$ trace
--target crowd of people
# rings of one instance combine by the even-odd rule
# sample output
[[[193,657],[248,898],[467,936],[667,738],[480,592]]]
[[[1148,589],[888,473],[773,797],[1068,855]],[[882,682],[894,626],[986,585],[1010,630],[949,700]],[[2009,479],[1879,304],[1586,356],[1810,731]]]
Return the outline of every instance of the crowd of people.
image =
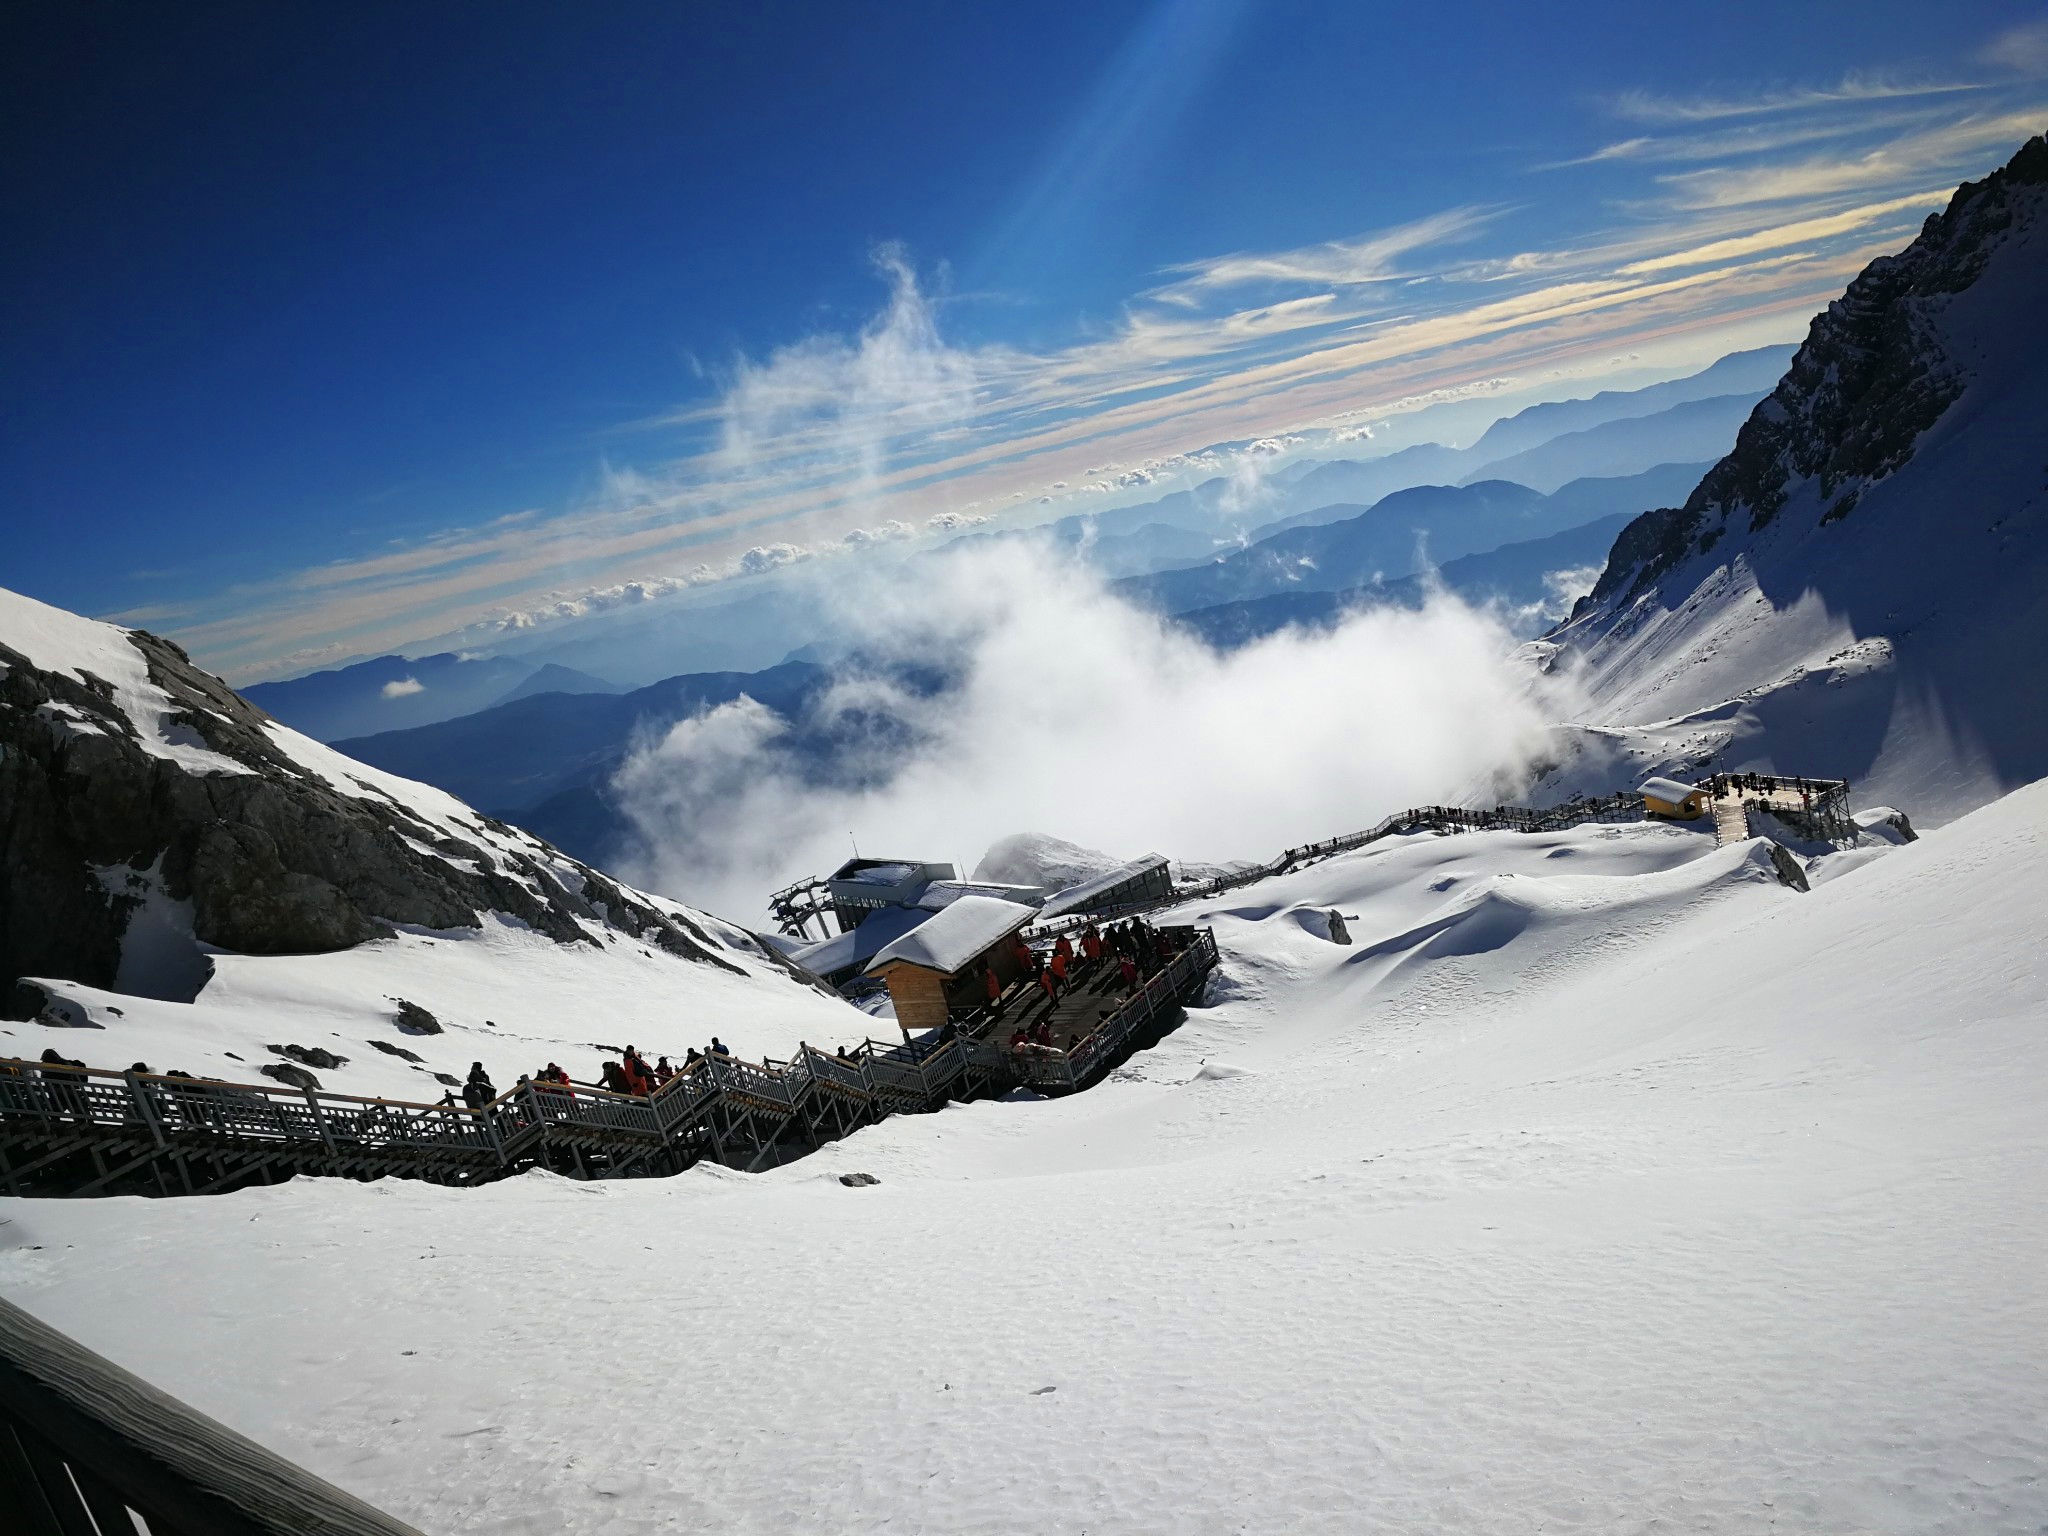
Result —
[[[1836,783],[1825,781],[1810,781],[1801,776],[1768,775],[1751,772],[1738,774],[1715,774],[1702,786],[1711,798],[1760,796],[1767,797],[1782,792],[1800,795],[1802,809],[1811,810],[1817,798],[1838,787]]]
[[[1089,923],[1076,938],[1062,932],[1045,952],[1033,949],[1019,936],[1013,939],[1011,955],[1025,983],[1027,1004],[1033,987],[1045,998],[1046,1014],[1028,1027],[1021,1024],[1008,1038],[1011,1049],[1053,1048],[1049,1013],[1072,988],[1094,978],[1094,991],[1129,996],[1179,952],[1180,946],[1171,932],[1154,928],[1134,918],[1105,926]],[[1001,1018],[1008,994],[992,962],[983,969],[989,1018]]]
[[[1053,1007],[1074,987],[1094,978],[1096,991],[1128,996],[1181,951],[1175,936],[1134,918],[1102,925],[1091,922],[1075,935],[1062,933],[1043,951],[1034,948],[1019,934],[1010,938],[1010,955],[1024,984],[1026,1004],[1034,987],[1046,1000],[1046,1014],[1030,1027],[1020,1027],[1008,1038],[1013,1049],[1054,1048],[1049,1019]],[[597,1083],[574,1081],[560,1064],[552,1060],[533,1074],[521,1074],[515,1088],[570,1093],[578,1087],[599,1088],[621,1096],[648,1097],[708,1059],[733,1060],[730,1050],[714,1035],[706,1052],[692,1046],[677,1065],[662,1053],[651,1063],[631,1044],[602,1062]],[[501,1096],[483,1063],[473,1061],[465,1082],[441,1095],[441,1107],[483,1111]],[[984,965],[988,1019],[1002,1018],[1008,993],[993,962]],[[83,1069],[86,1065],[46,1048],[40,1059],[45,1066]],[[859,1055],[842,1047],[830,1055],[849,1066],[860,1066]],[[954,1037],[957,1027],[949,1020],[938,1033],[941,1043]],[[146,1063],[136,1061],[129,1070],[138,1075],[155,1075]],[[191,1074],[173,1069],[164,1076],[191,1079]]]

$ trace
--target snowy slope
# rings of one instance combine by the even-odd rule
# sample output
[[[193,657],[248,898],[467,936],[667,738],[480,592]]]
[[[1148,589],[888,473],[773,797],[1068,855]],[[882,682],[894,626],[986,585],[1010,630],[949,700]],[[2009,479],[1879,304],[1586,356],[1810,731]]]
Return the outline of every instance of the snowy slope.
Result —
[[[161,640],[0,592],[0,952],[35,985],[15,990],[16,1011],[35,1018],[0,1026],[0,1052],[36,1057],[46,1047],[98,1067],[149,1066],[242,1080],[284,1059],[267,1048],[289,1044],[348,1058],[344,1066],[315,1068],[322,1086],[344,1092],[438,1099],[436,1072],[459,1076],[481,1059],[502,1087],[556,1058],[578,1078],[595,1078],[599,1044],[678,1053],[717,1034],[744,1054],[787,1053],[802,1039],[859,1038],[864,1017],[805,982],[744,931],[671,901],[631,889],[433,788],[373,769],[268,719]],[[437,1035],[400,1028],[400,999],[429,1010],[444,1027]]]
[[[434,1531],[1428,1531],[2035,1532],[2048,1514],[2048,1121],[2048,979],[2037,959],[2048,785],[2036,785],[1901,849],[1849,856],[1804,896],[1771,880],[1760,850],[1657,824],[1395,840],[1235,893],[1207,909],[1225,953],[1208,1007],[1098,1090],[1062,1101],[988,1103],[884,1123],[821,1158],[753,1178],[705,1167],[679,1179],[577,1187],[540,1174],[477,1191],[304,1182],[207,1200],[0,1203],[0,1287],[34,1312],[395,1513]],[[1349,915],[1352,946],[1326,939],[1329,908]],[[883,1182],[849,1190],[831,1176],[855,1169]]]
[[[1785,379],[1744,428],[1735,451],[1708,475],[1683,508],[1648,514],[1624,532],[1595,594],[1553,639],[1583,671],[1593,706],[1586,723],[1698,738],[1704,765],[1850,777],[1868,793],[1934,822],[2048,772],[2048,714],[2033,705],[2048,689],[2048,195],[2048,146],[2036,138],[1997,175],[1963,187],[1904,254],[1875,262],[1815,324]],[[1590,765],[1571,761],[1537,792],[1599,783],[1599,742]]]

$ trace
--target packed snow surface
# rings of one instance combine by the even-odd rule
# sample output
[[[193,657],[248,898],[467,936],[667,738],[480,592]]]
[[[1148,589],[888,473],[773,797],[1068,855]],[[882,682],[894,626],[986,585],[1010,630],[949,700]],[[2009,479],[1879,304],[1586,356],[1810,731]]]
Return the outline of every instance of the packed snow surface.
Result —
[[[204,1200],[0,1201],[0,1288],[55,1325],[397,1515],[438,1533],[1364,1531],[2038,1532],[2048,1517],[2048,974],[2041,957],[2048,785],[2033,785],[1906,846],[1859,852],[1805,895],[1777,883],[1763,848],[1664,824],[1391,839],[1185,912],[1214,926],[1225,957],[1203,1008],[1098,1089],[1062,1100],[982,1103],[883,1123],[810,1160],[756,1178],[707,1167],[676,1179],[581,1186],[540,1174],[474,1191],[310,1181]],[[1345,916],[1352,945],[1327,940],[1329,911]]]

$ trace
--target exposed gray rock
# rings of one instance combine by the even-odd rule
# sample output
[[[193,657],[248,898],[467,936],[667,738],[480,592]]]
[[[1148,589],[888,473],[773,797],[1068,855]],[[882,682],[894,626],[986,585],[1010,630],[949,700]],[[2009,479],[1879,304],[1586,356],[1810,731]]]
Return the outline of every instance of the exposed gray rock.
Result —
[[[432,1012],[421,1006],[404,999],[397,999],[397,1010],[395,1022],[402,1031],[416,1035],[436,1035],[443,1032],[443,1025]]]
[[[322,1070],[334,1070],[346,1065],[348,1058],[340,1056],[318,1047],[306,1047],[294,1044],[270,1044],[266,1048],[279,1055],[284,1056],[305,1066]]]
[[[59,997],[34,981],[24,979],[16,982],[12,988],[6,1017],[21,1020],[31,1020],[47,1027],[62,1028],[100,1028],[91,1019],[84,1007],[73,1001]]]
[[[177,645],[143,631],[129,631],[151,679],[170,699],[166,728],[251,770],[247,773],[204,773],[148,751],[104,681],[39,670],[0,639],[0,981],[36,974],[111,988],[119,971],[123,934],[141,898],[125,890],[111,894],[94,872],[106,868],[152,869],[169,899],[190,903],[196,941],[249,954],[324,953],[388,934],[399,923],[433,929],[476,928],[487,911],[501,912],[560,943],[594,942],[586,923],[611,928],[682,957],[738,971],[699,924],[661,912],[614,882],[479,814],[473,842],[370,789],[345,794],[295,760],[270,734],[268,716],[189,660]],[[556,871],[566,864],[580,890],[569,889]],[[9,999],[15,1017],[31,1000]]]
[[[880,1181],[876,1176],[862,1172],[843,1174],[839,1176],[839,1182],[843,1185],[850,1187],[861,1187],[878,1185]]]
[[[1946,354],[1932,323],[1945,299],[1973,284],[2013,224],[2016,206],[2048,179],[2048,143],[2038,136],[2024,145],[2008,164],[1981,181],[1961,185],[1944,211],[1931,216],[1905,252],[1873,261],[1813,323],[1784,378],[1741,428],[1733,451],[1707,473],[1682,507],[1648,511],[1621,531],[1600,580],[1573,616],[1633,599],[1692,556],[1711,551],[1726,534],[1738,540],[1769,525],[1784,505],[1791,486],[1812,479],[1827,505],[1823,525],[1852,516],[1863,489],[1909,462],[1921,438],[1962,395],[1968,379],[1964,362]]]
[[[1775,872],[1780,883],[1803,893],[1810,890],[1808,878],[1798,858],[1783,846],[1772,841],[1768,846]]]
[[[311,1072],[301,1067],[285,1063],[265,1064],[259,1069],[262,1074],[294,1087],[317,1090],[322,1086],[318,1078]]]
[[[425,1060],[422,1056],[403,1047],[380,1040],[367,1041],[371,1047],[390,1055],[398,1057],[413,1063],[420,1063]]]

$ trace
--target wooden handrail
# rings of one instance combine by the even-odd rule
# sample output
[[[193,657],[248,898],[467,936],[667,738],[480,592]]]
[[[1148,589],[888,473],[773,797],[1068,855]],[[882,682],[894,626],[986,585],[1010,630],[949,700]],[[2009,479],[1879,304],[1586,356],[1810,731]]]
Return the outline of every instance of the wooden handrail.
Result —
[[[296,1143],[348,1160],[374,1154],[387,1169],[392,1155],[444,1147],[506,1163],[537,1136],[581,1124],[609,1134],[650,1135],[665,1144],[705,1122],[722,1093],[769,1103],[773,1114],[802,1119],[807,1094],[820,1085],[868,1099],[870,1117],[908,1100],[934,1099],[974,1070],[1002,1072],[1007,1053],[960,1033],[945,1038],[886,1043],[867,1038],[845,1056],[802,1043],[793,1060],[757,1064],[727,1055],[707,1055],[687,1064],[648,1095],[622,1094],[572,1081],[526,1079],[482,1106],[407,1101],[263,1083],[123,1071],[13,1058],[0,1059],[0,1100],[15,1099],[0,1124],[17,1116],[50,1123],[144,1128],[159,1149],[195,1132],[214,1142],[242,1138],[254,1149]],[[1189,973],[1185,947],[1105,1020],[1074,1053],[1078,1057],[1121,1043],[1139,1014],[1148,1019]],[[1214,959],[1213,937],[1202,933],[1204,955]]]
[[[126,1511],[136,1510],[160,1536],[421,1536],[415,1531],[127,1372],[4,1299],[0,1299],[0,1437],[24,1454],[0,1456],[0,1511],[8,1530],[68,1532],[133,1528]]]

